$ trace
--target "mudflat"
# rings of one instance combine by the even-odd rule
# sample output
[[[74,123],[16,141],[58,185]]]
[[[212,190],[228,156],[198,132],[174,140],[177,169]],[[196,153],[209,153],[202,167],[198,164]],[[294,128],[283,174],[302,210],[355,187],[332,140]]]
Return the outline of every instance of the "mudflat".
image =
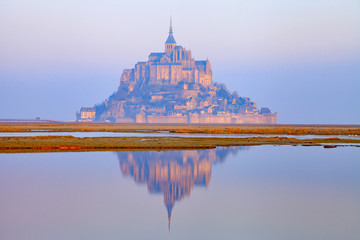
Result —
[[[203,133],[208,134],[264,134],[287,135],[360,135],[360,125],[277,125],[210,125],[202,124],[194,125],[172,124],[121,124],[99,123],[26,123],[9,123],[5,124],[0,124],[0,132],[38,132],[42,131],[53,132],[146,132],[150,132],[167,131],[171,133],[195,133],[199,134]]]
[[[341,146],[345,143],[349,146],[360,147],[360,140],[332,138],[306,139],[299,139],[283,137],[260,137],[238,138],[211,138],[171,137],[100,137],[80,138],[69,136],[37,136],[35,137],[0,137],[0,153],[23,152],[48,152],[71,151],[96,151],[147,150],[202,149],[210,149],[219,146],[244,146],[267,145],[279,145],[324,146],[324,148],[331,148]]]
[[[203,133],[224,134],[264,134],[260,137],[256,136],[243,138],[219,137],[192,137],[188,135],[185,137],[87,137],[81,138],[70,136],[43,136],[21,137],[0,137],[0,153],[33,152],[85,151],[158,150],[191,149],[210,149],[219,146],[280,145],[322,146],[325,148],[332,148],[340,146],[360,146],[360,139],[341,139],[336,137],[303,139],[299,139],[283,136],[273,137],[267,137],[266,134],[311,135],[360,135],[360,126],[332,125],[220,125],[145,125],[111,124],[2,124],[0,127],[0,132],[65,132],[83,132],[87,131],[106,132],[152,132],[165,131],[177,133],[195,133],[199,134]]]

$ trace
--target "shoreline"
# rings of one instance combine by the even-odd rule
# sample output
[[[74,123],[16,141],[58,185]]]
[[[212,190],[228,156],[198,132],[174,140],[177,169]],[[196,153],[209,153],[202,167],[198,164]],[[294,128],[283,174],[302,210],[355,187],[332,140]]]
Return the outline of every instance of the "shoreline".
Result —
[[[16,153],[39,152],[72,152],[95,151],[140,151],[151,150],[155,151],[174,150],[190,150],[212,149],[218,147],[243,146],[274,145],[309,146],[320,146],[326,148],[334,148],[342,146],[360,147],[360,140],[332,138],[299,139],[283,137],[263,137],[233,138],[203,138],[181,137],[89,137],[81,138],[69,136],[41,136],[39,137],[0,137],[0,153]]]

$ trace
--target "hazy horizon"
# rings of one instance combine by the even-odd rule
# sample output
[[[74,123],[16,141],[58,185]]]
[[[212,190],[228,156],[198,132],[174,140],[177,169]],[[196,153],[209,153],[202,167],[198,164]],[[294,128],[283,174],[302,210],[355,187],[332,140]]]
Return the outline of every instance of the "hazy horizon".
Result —
[[[249,97],[261,107],[268,107],[278,114],[278,123],[349,124],[360,124],[360,2],[353,0],[323,0],[287,2],[278,0],[242,1],[229,0],[219,1],[101,1],[65,1],[57,2],[35,1],[29,2],[20,0],[15,2],[7,1],[0,3],[0,26],[2,30],[0,41],[0,118],[36,118],[63,120],[73,120],[77,111],[83,106],[93,106],[103,101],[117,90],[123,69],[131,68],[139,61],[145,61],[151,52],[162,52],[168,32],[170,9],[173,16],[174,35],[178,44],[190,50],[196,60],[209,59],[212,66],[214,82],[224,83],[232,91],[237,91],[240,96]]]

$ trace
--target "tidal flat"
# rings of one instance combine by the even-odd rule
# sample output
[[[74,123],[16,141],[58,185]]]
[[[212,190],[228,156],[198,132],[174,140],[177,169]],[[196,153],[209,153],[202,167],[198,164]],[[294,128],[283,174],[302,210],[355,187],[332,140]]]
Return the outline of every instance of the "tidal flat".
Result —
[[[178,126],[131,126],[98,124],[32,125],[11,125],[12,131],[4,131],[0,141],[0,192],[3,197],[4,214],[0,218],[1,239],[104,239],[146,239],[150,237],[154,239],[312,239],[355,239],[359,234],[358,222],[359,210],[359,164],[360,138],[356,135],[359,128],[346,126],[333,128],[321,126],[318,130],[329,131],[331,135],[315,135],[312,127],[288,127],[308,131],[313,130],[312,135],[245,134],[240,138],[233,134],[182,133],[154,136],[156,131],[183,130]],[[282,126],[236,126],[237,128],[257,131],[261,129],[286,129]],[[124,137],[104,137],[92,134],[106,132],[122,132]],[[209,126],[209,129],[225,129],[229,126]],[[186,126],[185,130],[196,130],[197,126]],[[79,133],[83,136],[68,136]]]
[[[64,136],[30,136],[8,137],[0,137],[0,153],[39,152],[87,151],[122,151],[151,150],[174,150],[197,149],[210,149],[222,146],[284,145],[305,146],[322,146],[325,148],[332,148],[340,146],[349,146],[360,147],[360,139],[344,139],[337,137],[323,138],[327,135],[336,136],[348,135],[355,136],[360,135],[360,127],[356,125],[355,126],[343,125],[220,125],[163,125],[107,124],[91,124],[65,123],[63,124],[4,124],[0,125],[0,132],[64,132]],[[141,132],[145,133],[143,137],[82,137],[66,136],[65,132]],[[183,137],[160,137],[146,136],[146,133],[160,132],[162,131],[173,133],[188,133]],[[286,135],[311,135],[321,135],[321,138],[298,139],[290,137],[286,137]],[[191,133],[202,134],[222,134],[227,137],[191,137]],[[231,134],[248,134],[249,136],[242,138],[230,138]],[[279,136],[273,136],[269,137],[270,134],[278,134]],[[262,135],[260,136],[251,136],[251,134]]]

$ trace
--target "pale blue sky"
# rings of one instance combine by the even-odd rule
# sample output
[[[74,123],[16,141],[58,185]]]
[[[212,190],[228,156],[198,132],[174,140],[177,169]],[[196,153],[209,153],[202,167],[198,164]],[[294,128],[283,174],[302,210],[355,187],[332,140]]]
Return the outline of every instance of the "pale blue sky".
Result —
[[[76,111],[82,106],[91,106],[104,100],[118,87],[119,79],[123,69],[133,67],[136,62],[146,60],[149,53],[163,50],[168,31],[170,10],[173,12],[174,36],[178,43],[191,50],[196,59],[210,59],[215,81],[225,83],[229,89],[238,91],[241,96],[246,96],[257,102],[259,107],[266,106],[279,113],[278,123],[360,123],[360,2],[356,0],[312,0],[294,1],[264,0],[252,1],[248,0],[196,1],[192,0],[172,1],[23,1],[2,0],[0,4],[0,118],[32,118],[36,117],[66,120],[74,119]]]

